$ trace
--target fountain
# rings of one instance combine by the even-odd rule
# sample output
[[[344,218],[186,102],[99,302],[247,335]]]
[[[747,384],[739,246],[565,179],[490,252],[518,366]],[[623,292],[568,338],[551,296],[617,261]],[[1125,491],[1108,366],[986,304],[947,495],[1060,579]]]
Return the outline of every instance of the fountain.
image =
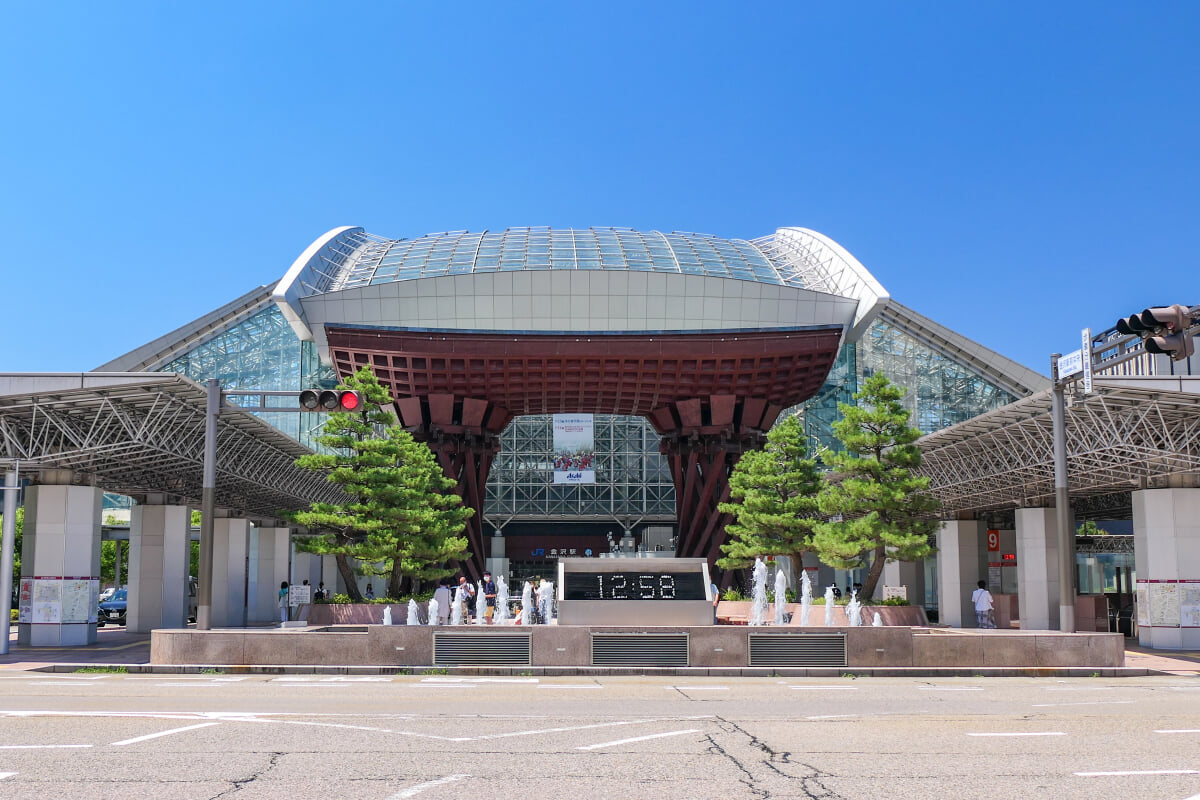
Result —
[[[554,586],[553,582],[543,580],[537,591],[539,614],[542,624],[549,624],[553,618]]]
[[[429,625],[436,625],[438,622],[439,604],[436,598],[431,598],[428,604],[428,615],[427,620]]]
[[[410,626],[416,626],[420,625],[418,604],[415,598],[410,598],[408,605],[406,624]]]
[[[862,605],[859,601],[857,595],[857,591],[852,591],[851,596],[846,608],[850,626],[854,627],[858,627],[862,626]]]
[[[786,605],[787,577],[781,565],[777,564],[776,576],[774,586],[774,625],[785,625]]]
[[[533,588],[531,583],[526,581],[523,586],[519,624],[524,625],[529,625],[533,624]]]
[[[800,624],[807,627],[812,604],[812,584],[807,570],[801,569],[801,611]]]
[[[825,606],[824,627],[833,627],[833,621],[835,601],[834,588],[831,584],[826,589],[824,597],[825,601]]]
[[[872,627],[882,627],[883,624],[880,613],[878,611],[874,612]]]
[[[497,576],[496,580],[497,586],[497,593],[495,611],[493,617],[494,624],[510,624],[509,601],[509,595],[508,586],[503,576]]]
[[[761,558],[756,558],[752,574],[753,581],[752,596],[752,603],[748,620],[748,626],[762,626],[766,624],[765,620],[767,603],[766,585],[767,577],[767,567]]]
[[[382,624],[388,626],[393,625],[392,616],[392,610],[390,605],[384,608],[383,616],[383,620]]]
[[[449,624],[454,625],[459,625],[463,624],[464,613],[463,612],[463,591],[461,587],[455,587],[453,595]]]
[[[486,617],[487,601],[485,595],[483,582],[481,580],[477,586],[474,623],[477,625],[484,625],[487,621]]]

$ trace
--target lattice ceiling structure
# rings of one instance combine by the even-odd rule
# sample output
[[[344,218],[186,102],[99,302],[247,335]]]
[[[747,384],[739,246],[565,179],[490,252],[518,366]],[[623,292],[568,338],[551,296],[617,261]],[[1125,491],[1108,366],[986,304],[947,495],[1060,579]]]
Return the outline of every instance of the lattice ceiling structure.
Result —
[[[202,493],[206,392],[203,386],[180,376],[165,373],[0,375],[5,391],[0,397],[0,460],[18,466],[22,471],[69,470],[89,477],[107,490],[132,495],[163,493],[180,503],[200,505]],[[253,516],[275,518],[281,510],[303,508],[315,501],[338,502],[342,494],[320,474],[297,469],[294,459],[313,451],[249,413],[226,405],[218,419],[216,506]]]
[[[1096,380],[1096,392],[1067,408],[1068,485],[1073,498],[1088,498],[1127,493],[1134,488],[1154,488],[1180,476],[1200,473],[1200,381],[1176,378],[1108,378]],[[923,474],[927,475],[947,514],[1007,508],[1050,506],[1054,497],[1053,446],[1050,391],[1044,391],[997,410],[918,440],[924,457]]]

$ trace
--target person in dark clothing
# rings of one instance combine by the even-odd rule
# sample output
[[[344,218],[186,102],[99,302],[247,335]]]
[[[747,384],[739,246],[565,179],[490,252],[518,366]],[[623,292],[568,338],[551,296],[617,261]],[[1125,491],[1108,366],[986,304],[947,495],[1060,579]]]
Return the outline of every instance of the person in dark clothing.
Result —
[[[485,616],[490,625],[494,612],[498,588],[490,573],[485,570],[482,580],[482,589],[486,604]]]

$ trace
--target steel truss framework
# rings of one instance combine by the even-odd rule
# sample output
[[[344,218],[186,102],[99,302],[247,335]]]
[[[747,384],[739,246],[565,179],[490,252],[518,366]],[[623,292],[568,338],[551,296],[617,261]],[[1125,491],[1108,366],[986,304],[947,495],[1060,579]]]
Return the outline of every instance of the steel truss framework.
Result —
[[[199,505],[202,495],[206,394],[204,387],[182,376],[160,373],[106,375],[93,373],[75,376],[45,376],[45,380],[60,387],[0,397],[0,458],[27,470],[67,469],[86,475],[105,490],[135,495],[161,492],[180,504]],[[304,508],[314,501],[337,502],[343,497],[321,474],[297,469],[294,459],[312,451],[249,413],[226,405],[218,419],[216,506],[252,516],[275,518],[281,510]],[[39,376],[29,376],[35,385]]]
[[[1154,388],[1150,380],[1109,378],[1096,381],[1096,393],[1068,407],[1066,423],[1069,487],[1073,498],[1100,498],[1129,492],[1133,487],[1158,487],[1174,476],[1200,472],[1200,394]],[[1054,498],[1051,392],[1044,391],[962,424],[919,439],[924,461],[921,472],[929,477],[946,513],[969,512],[1000,508],[1049,506]],[[1103,505],[1103,500],[1084,500]],[[1169,384],[1181,388],[1177,379]]]

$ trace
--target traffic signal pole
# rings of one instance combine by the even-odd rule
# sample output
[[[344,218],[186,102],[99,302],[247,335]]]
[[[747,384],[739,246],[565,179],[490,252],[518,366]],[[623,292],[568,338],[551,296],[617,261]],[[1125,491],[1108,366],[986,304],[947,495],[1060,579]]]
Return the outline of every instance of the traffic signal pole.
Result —
[[[1056,353],[1051,355],[1053,445],[1056,519],[1058,542],[1058,568],[1060,619],[1059,631],[1066,632],[1075,632],[1075,537],[1070,522],[1070,507],[1066,445],[1065,416],[1065,387],[1059,376],[1059,361],[1061,354]]]
[[[245,411],[299,412],[318,411],[357,411],[363,408],[364,396],[359,392],[351,390],[330,390],[318,392],[307,390],[303,392],[271,390],[222,391],[219,379],[209,379],[206,383],[206,404],[199,563],[196,624],[196,630],[211,630],[212,591],[214,544],[218,416],[226,396],[257,397],[257,404],[245,401],[238,404],[238,408]],[[268,405],[267,397],[299,398],[302,404],[296,407]],[[304,402],[307,395],[313,395],[311,404]]]

